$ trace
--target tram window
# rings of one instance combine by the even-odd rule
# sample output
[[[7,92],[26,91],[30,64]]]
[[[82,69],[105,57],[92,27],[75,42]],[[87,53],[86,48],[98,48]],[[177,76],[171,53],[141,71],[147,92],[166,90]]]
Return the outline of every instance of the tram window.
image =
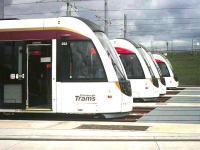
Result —
[[[168,69],[165,63],[161,62],[159,63],[158,64],[158,65],[161,71],[163,76],[166,77],[170,77],[170,74]]]
[[[125,68],[127,75],[128,78],[131,79],[143,79],[145,78],[143,70],[139,61],[136,55],[134,54],[124,55],[126,54],[120,54],[120,57],[123,64]]]
[[[101,32],[95,32],[95,33],[102,45],[106,51],[111,60],[115,70],[117,76],[119,80],[124,79],[125,79],[125,75],[123,71],[121,70],[123,70],[121,64],[120,64],[118,59],[119,59],[117,55],[117,52],[114,51],[112,46],[110,42],[109,41],[109,40],[105,34]]]
[[[0,48],[0,64],[1,72],[4,73],[5,76],[4,80],[9,80],[9,77],[10,73],[17,72],[18,66],[18,60],[16,56],[18,55],[17,51],[15,49],[15,42],[1,42],[0,45],[1,45]]]
[[[58,56],[61,62],[60,61],[60,66],[58,66],[58,70],[60,68],[61,73],[60,74],[60,81],[96,81],[100,80],[101,81],[106,79],[106,77],[104,69],[101,61],[96,49],[92,43],[91,41],[68,41],[57,50],[62,54],[58,55]],[[57,69],[58,77],[58,81],[59,79],[59,72]]]

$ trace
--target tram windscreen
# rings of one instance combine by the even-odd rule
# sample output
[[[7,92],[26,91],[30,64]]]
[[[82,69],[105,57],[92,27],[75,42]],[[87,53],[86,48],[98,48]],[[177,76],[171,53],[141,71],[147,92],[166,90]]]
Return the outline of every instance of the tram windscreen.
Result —
[[[168,67],[169,66],[171,70],[175,77],[176,75],[176,73],[173,68],[171,63],[166,57],[162,55],[163,59],[164,58],[166,62],[167,65],[168,63]],[[169,71],[169,70],[168,69],[168,71]],[[170,74],[170,73],[169,72],[169,74]]]
[[[125,68],[126,73],[128,77],[128,79],[144,79],[145,77],[143,70],[139,61],[139,59],[138,59],[136,54],[120,54],[120,57],[123,64]]]
[[[175,73],[171,63],[168,59],[164,57],[169,66],[173,73]]]
[[[73,40],[65,41],[59,40],[58,43],[58,63],[57,61],[58,69],[57,71],[58,75],[58,79],[60,78],[61,81],[69,80],[76,81],[74,80],[81,81],[79,80],[86,81],[101,81],[106,79],[106,76],[104,68],[99,55],[96,49],[91,41],[87,40],[77,40],[79,41]],[[60,72],[59,70],[60,67]]]
[[[166,77],[170,77],[170,74],[168,69],[165,63],[163,62],[158,62],[158,65],[161,71],[163,76]]]
[[[138,48],[138,52],[140,53],[144,60],[146,65],[147,65],[149,71],[151,75],[151,77],[155,78],[155,75],[153,71],[149,62],[145,53],[145,50],[141,49],[143,48]]]
[[[106,35],[102,32],[95,32],[96,35],[100,41],[102,45],[111,59],[113,65],[117,75],[119,79],[124,79],[126,78],[125,71],[123,71],[123,67],[121,63],[120,62],[120,58],[119,58],[117,53],[114,49],[109,41],[109,40]]]
[[[147,52],[151,59],[156,68],[156,70],[161,78],[162,77],[163,77],[162,73],[158,65],[155,61],[153,57],[151,52]]]
[[[81,78],[105,78],[105,73],[99,56],[98,55],[97,50],[96,50],[91,42],[83,41],[71,41],[70,43],[70,47],[72,51],[72,58],[73,68],[72,77]]]

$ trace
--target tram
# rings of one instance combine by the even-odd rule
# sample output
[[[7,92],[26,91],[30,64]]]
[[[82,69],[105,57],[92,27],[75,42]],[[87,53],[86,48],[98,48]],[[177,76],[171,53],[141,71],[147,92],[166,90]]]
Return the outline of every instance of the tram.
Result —
[[[36,19],[10,20],[1,20],[0,23],[0,106],[0,112],[48,113],[84,114],[90,114],[117,115],[126,114],[132,110],[131,87],[129,80],[128,80],[117,55],[113,54],[114,49],[110,44],[108,39],[102,30],[97,25],[90,21],[85,19],[73,17],[60,17],[56,18]]]
[[[151,52],[147,51],[149,50],[141,44],[138,45],[141,46],[140,50],[143,54],[145,58],[145,60],[146,58],[153,71],[155,76],[158,80],[159,87],[159,91],[160,95],[165,95],[166,93],[166,85],[165,80],[159,68],[154,60],[152,55]]]
[[[122,62],[126,71],[127,76],[131,83],[131,86],[136,88],[132,88],[132,95],[134,100],[142,100],[146,101],[148,100],[152,100],[158,97],[159,97],[158,84],[158,82],[154,75],[152,70],[138,50],[135,46],[133,42],[127,39],[115,39],[111,40],[111,43],[116,50],[120,56]]]
[[[174,89],[172,88],[177,88],[179,84],[178,78],[177,77],[172,66],[170,62],[164,55],[158,54],[153,54],[153,56],[158,65],[159,66],[162,73],[165,79],[166,85],[166,86],[169,90],[170,88]]]

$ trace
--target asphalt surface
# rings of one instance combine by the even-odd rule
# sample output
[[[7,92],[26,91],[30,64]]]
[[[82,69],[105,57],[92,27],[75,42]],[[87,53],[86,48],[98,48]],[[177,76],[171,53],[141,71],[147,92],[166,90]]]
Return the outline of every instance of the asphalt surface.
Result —
[[[200,124],[200,99],[200,88],[185,88],[185,90],[182,90],[182,91],[165,102],[166,105],[163,105],[166,107],[160,106],[159,106],[149,113],[138,120],[140,122],[148,122],[167,123],[177,123],[196,124]],[[177,104],[175,105],[173,107],[173,104]]]

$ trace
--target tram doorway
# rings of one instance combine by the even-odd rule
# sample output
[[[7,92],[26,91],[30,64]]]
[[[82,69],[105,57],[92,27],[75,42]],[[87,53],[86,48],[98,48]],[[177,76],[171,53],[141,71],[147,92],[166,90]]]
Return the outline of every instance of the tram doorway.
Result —
[[[52,48],[51,44],[28,44],[27,47],[27,98],[26,105],[27,109],[51,109],[52,107],[52,57]]]
[[[26,92],[26,74],[25,76],[26,68],[26,57],[25,42],[21,41],[4,41],[0,42],[0,108],[13,108],[11,109],[20,108],[25,108]]]

